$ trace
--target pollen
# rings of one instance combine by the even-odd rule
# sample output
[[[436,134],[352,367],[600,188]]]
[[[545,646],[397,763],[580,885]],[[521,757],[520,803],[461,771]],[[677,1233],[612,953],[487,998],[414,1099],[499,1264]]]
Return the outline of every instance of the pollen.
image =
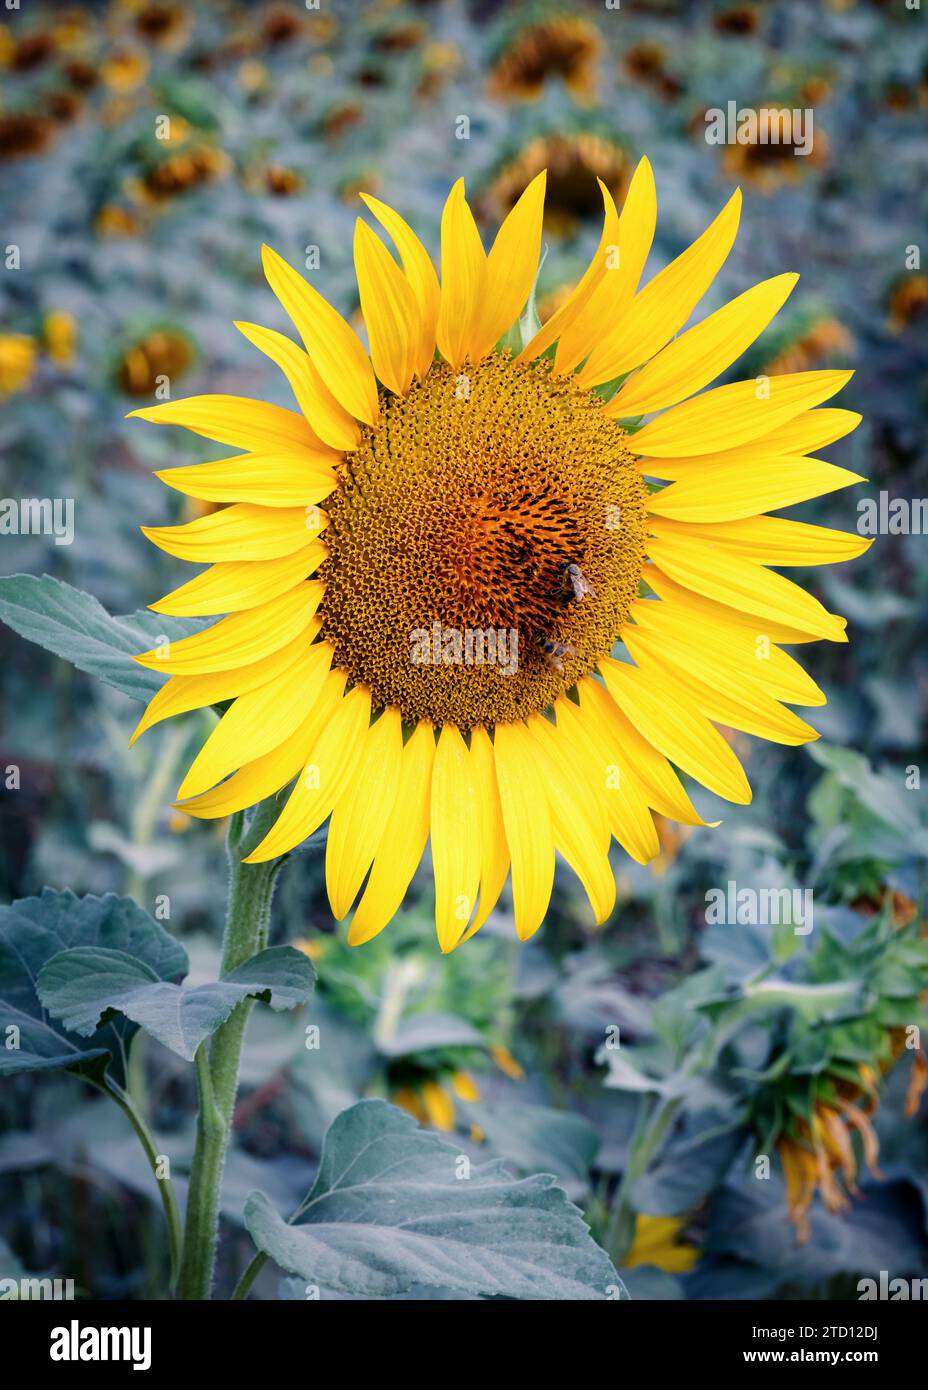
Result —
[[[511,721],[545,709],[610,652],[638,592],[647,539],[646,489],[620,427],[602,413],[602,399],[552,375],[550,360],[520,365],[503,352],[456,372],[440,362],[402,398],[384,395],[378,427],[363,427],[358,447],[344,458],[338,490],[326,501],[328,557],[323,567],[322,636],[334,645],[334,662],[370,689],[375,706],[396,705],[405,720],[455,724],[462,729]]]

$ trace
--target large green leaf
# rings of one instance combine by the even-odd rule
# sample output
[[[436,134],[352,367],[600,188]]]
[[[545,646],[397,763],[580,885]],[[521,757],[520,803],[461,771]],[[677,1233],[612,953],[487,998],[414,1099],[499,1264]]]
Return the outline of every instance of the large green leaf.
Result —
[[[0,909],[0,1074],[58,1068],[102,1070],[111,1055],[119,1052],[136,1025],[119,1022],[78,1038],[50,1020],[37,994],[36,980],[46,963],[56,957],[64,959],[74,951],[101,949],[125,954],[141,964],[155,979],[166,980],[187,974],[188,964],[185,950],[132,900],[111,895],[79,898],[69,891],[57,892],[46,888],[40,897],[24,899]]]
[[[147,701],[163,683],[161,675],[137,665],[131,658],[157,644],[159,639],[178,640],[199,630],[203,625],[200,620],[179,619],[144,611],[120,617],[110,616],[93,596],[47,575],[42,576],[18,575],[0,578],[0,619],[15,632],[134,698]]]
[[[126,1016],[184,1059],[193,1060],[198,1047],[227,1019],[235,1007],[248,997],[260,998],[276,1010],[290,1009],[308,1001],[314,982],[314,969],[307,956],[291,947],[283,946],[266,949],[218,981],[191,987],[164,982],[149,966],[122,951],[89,947],[65,951],[49,960],[38,975],[37,990],[43,1006],[69,1030],[87,1038],[116,1013]]]
[[[318,1176],[295,1224],[285,1222],[262,1193],[253,1193],[245,1207],[245,1222],[257,1246],[287,1271],[325,1290],[382,1299],[420,1287],[438,1287],[473,1296],[531,1300],[591,1300],[624,1297],[624,1289],[606,1253],[593,1242],[582,1216],[550,1174],[515,1180],[498,1161],[472,1167],[453,1145],[419,1128],[409,1115],[381,1101],[362,1101],[339,1115],[326,1135]]]
[[[490,1149],[521,1174],[528,1174],[539,1171],[552,1171],[571,1196],[579,1198],[588,1189],[590,1171],[601,1143],[595,1127],[583,1116],[543,1106],[520,1104],[507,1100],[493,1103],[480,1102],[469,1106],[466,1114],[484,1133]]]

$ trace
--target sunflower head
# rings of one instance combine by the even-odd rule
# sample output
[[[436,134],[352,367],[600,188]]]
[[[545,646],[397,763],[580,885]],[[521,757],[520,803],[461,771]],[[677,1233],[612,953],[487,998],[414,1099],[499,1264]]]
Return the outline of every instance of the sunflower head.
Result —
[[[594,25],[580,16],[557,15],[521,27],[504,46],[491,69],[487,83],[491,94],[502,100],[534,100],[540,97],[548,80],[558,77],[579,103],[589,105],[595,96],[598,64],[603,46],[602,38]]]
[[[642,159],[620,214],[607,182],[598,184],[604,219],[599,247],[579,282],[540,325],[533,313],[547,174],[535,173],[514,203],[487,253],[459,179],[441,215],[441,281],[417,234],[395,210],[366,193],[363,203],[397,248],[395,257],[365,219],[356,223],[354,253],[366,345],[330,303],[282,257],[265,247],[264,272],[301,342],[250,322],[235,326],[285,373],[297,410],[225,396],[195,397],[133,412],[149,420],[181,425],[240,451],[225,459],[159,473],[171,487],[220,508],[183,526],[144,528],[154,545],[209,568],[153,606],[157,612],[220,617],[200,633],[136,658],[169,676],[135,732],[194,707],[229,703],[179,788],[184,811],[213,819],[281,793],[278,819],[248,859],[259,863],[288,853],[327,820],[326,883],[336,918],[355,910],[348,940],[357,945],[380,933],[397,910],[430,843],[439,945],[450,951],[483,926],[510,876],[517,932],[524,940],[540,926],[551,894],[556,850],[577,874],[601,923],[615,907],[612,838],[643,864],[661,853],[654,817],[703,826],[676,769],[736,803],[750,800],[750,785],[720,726],[795,745],[818,736],[788,705],[820,705],[825,698],[783,645],[845,637],[843,621],[769,566],[831,562],[861,553],[866,541],[763,514],[858,480],[857,476],[808,455],[851,430],[860,417],[820,406],[848,380],[846,371],[791,373],[704,389],[753,342],[793,290],[794,274],[763,281],[681,333],[733,246],[741,205],[736,193],[691,247],[640,288],[657,218],[653,172]]]
[[[502,165],[479,198],[478,209],[482,220],[502,217],[510,212],[533,179],[544,171],[548,182],[543,223],[548,234],[562,236],[572,235],[581,223],[597,215],[602,205],[596,183],[603,183],[614,200],[623,197],[631,172],[631,162],[622,147],[605,136],[586,132],[537,135],[513,157]]]

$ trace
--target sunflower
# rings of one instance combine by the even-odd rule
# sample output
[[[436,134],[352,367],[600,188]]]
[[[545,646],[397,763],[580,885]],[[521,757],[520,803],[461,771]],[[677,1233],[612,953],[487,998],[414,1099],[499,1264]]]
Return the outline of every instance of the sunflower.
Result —
[[[690,247],[639,290],[657,218],[653,171],[642,159],[620,216],[607,188],[601,244],[571,297],[516,353],[495,349],[529,300],[539,263],[545,175],[531,181],[486,255],[460,179],[446,200],[441,223],[442,284],[414,231],[394,210],[368,195],[364,203],[396,244],[401,266],[366,222],[355,225],[355,265],[371,354],[332,306],[273,250],[264,249],[265,275],[305,344],[249,322],[236,327],[286,375],[300,411],[228,396],[204,395],[131,412],[148,421],[180,425],[243,453],[156,475],[179,492],[230,505],[190,524],[142,529],[162,551],[210,567],[151,607],[168,615],[227,615],[203,631],[138,656],[142,666],[169,674],[132,736],[187,710],[231,701],[178,791],[188,815],[213,819],[279,796],[279,816],[247,863],[286,855],[328,820],[325,879],[334,916],[344,919],[360,893],[348,940],[367,942],[392,920],[430,840],[439,946],[450,951],[486,922],[510,873],[516,930],[524,941],[540,927],[550,899],[557,850],[579,877],[600,924],[613,913],[616,885],[608,854],[613,837],[640,863],[660,853],[652,812],[703,826],[673,765],[736,804],[750,802],[750,784],[717,723],[793,746],[818,737],[786,704],[822,705],[826,697],[781,644],[845,640],[845,622],[771,567],[829,563],[861,554],[865,539],[763,514],[859,481],[858,475],[807,455],[853,430],[860,417],[844,409],[819,409],[852,375],[837,369],[739,381],[704,391],[773,319],[798,277],[783,274],[754,286],[676,338],[732,249],[741,210],[738,192]]]
[[[562,236],[575,234],[579,223],[598,214],[600,200],[595,184],[602,181],[613,198],[618,199],[625,193],[631,171],[631,163],[623,148],[607,137],[586,131],[579,133],[558,133],[536,136],[527,143],[512,160],[503,164],[478,200],[478,216],[485,221],[493,213],[501,217],[509,213],[532,180],[544,171],[547,179],[544,218],[545,231],[552,235]]]
[[[536,101],[542,94],[548,79],[559,77],[573,97],[582,105],[590,105],[595,95],[598,63],[603,49],[603,41],[595,26],[582,17],[558,15],[522,28],[496,60],[489,75],[488,84],[491,95],[502,100]]]

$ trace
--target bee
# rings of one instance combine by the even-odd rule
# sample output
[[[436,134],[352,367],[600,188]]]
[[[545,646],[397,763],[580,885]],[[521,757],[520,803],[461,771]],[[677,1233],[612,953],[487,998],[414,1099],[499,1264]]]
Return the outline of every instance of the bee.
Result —
[[[557,642],[551,639],[542,638],[539,643],[543,659],[550,668],[560,674],[563,670],[563,658],[571,658],[576,654],[574,648],[568,644]]]
[[[579,565],[575,563],[570,563],[564,567],[562,578],[562,587],[569,603],[571,598],[579,602],[588,597],[596,597],[596,591],[584,575]]]

